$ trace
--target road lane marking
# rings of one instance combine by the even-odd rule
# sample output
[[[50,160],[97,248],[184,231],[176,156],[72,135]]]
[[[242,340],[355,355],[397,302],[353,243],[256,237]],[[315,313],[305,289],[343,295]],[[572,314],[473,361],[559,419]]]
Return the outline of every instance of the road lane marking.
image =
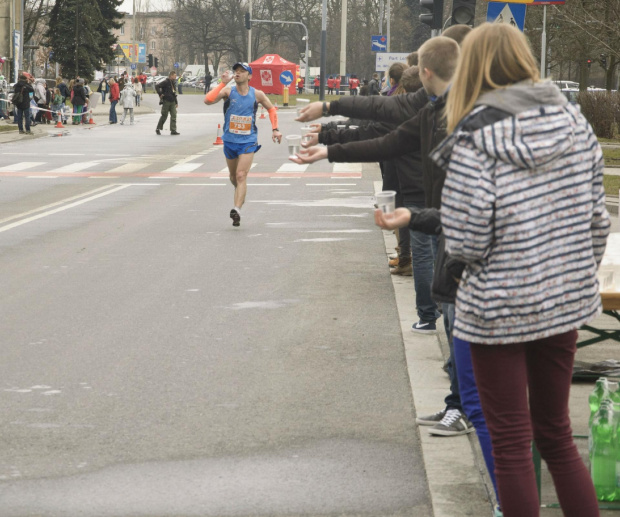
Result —
[[[57,176],[28,176],[25,178],[32,179],[56,179],[59,177]]]
[[[161,172],[168,173],[181,173],[192,172],[203,165],[202,163],[179,163]]]
[[[288,183],[249,183],[246,185],[251,186],[290,186],[290,184]]]
[[[55,173],[70,173],[81,172],[86,169],[99,165],[99,162],[74,162],[76,163],[69,164],[59,168],[51,170],[50,172]]]
[[[332,172],[335,173],[354,173],[352,172],[361,173],[362,171],[362,163],[334,163]]]
[[[114,186],[114,184],[109,184],[104,186],[67,198],[35,209],[8,217],[0,220],[0,224],[16,219],[28,216],[28,215],[61,205],[68,202],[96,193]]]
[[[131,173],[136,172],[141,170],[149,165],[148,163],[134,162],[129,162],[112,169],[108,170],[107,173]]]
[[[16,164],[8,166],[2,167],[0,168],[0,172],[9,172],[20,171],[39,166],[39,165],[43,165],[47,162],[21,162]]]
[[[124,189],[129,187],[131,185],[121,185],[116,187],[80,200],[33,216],[4,226],[0,227],[0,233],[7,231],[14,228],[28,223],[74,207]],[[14,216],[10,219],[14,219],[19,216]],[[54,204],[57,205],[63,202],[58,202]],[[40,208],[34,211],[39,211],[43,208]],[[108,186],[101,188],[108,188]],[[101,190],[100,188],[95,190]]]
[[[306,183],[306,186],[330,186],[330,187],[343,185],[344,186],[355,186],[358,184],[354,183]],[[335,178],[338,179],[340,178]]]
[[[229,171],[228,167],[225,168],[220,170],[219,173],[229,173]],[[250,170],[256,167],[257,165],[257,163],[252,163]]]
[[[276,172],[278,173],[285,172],[305,172],[309,165],[310,164],[299,164],[291,162],[289,163],[285,163],[278,168]]]
[[[227,184],[223,183],[179,183],[175,185],[182,186],[227,186]]]

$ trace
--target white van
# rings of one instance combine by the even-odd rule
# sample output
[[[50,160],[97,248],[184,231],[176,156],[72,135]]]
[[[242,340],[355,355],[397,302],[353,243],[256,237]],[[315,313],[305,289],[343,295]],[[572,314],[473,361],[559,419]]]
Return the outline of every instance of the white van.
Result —
[[[552,82],[557,85],[560,90],[579,90],[579,83],[574,81],[564,80],[557,80]]]

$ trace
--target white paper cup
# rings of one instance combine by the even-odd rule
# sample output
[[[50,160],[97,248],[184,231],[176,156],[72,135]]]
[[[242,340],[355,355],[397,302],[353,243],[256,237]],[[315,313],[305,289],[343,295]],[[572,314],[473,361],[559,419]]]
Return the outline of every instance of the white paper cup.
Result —
[[[301,116],[301,111],[304,107],[308,106],[310,101],[307,99],[300,98],[296,98],[296,108],[297,116]]]
[[[389,190],[380,192],[375,195],[376,203],[381,211],[386,214],[394,212],[395,208],[395,201],[396,191]]]
[[[286,137],[288,148],[289,155],[293,157],[300,151],[301,147],[300,148],[301,140],[301,135],[288,135]]]
[[[302,137],[312,132],[313,128],[310,126],[305,126],[300,129]]]

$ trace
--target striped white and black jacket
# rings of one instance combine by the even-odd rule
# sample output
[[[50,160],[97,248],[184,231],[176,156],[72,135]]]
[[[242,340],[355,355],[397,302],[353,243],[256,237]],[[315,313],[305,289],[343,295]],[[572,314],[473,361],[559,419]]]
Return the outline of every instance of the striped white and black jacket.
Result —
[[[603,256],[610,225],[605,205],[602,152],[592,129],[578,108],[558,99],[549,101],[549,91],[544,95],[545,103],[537,102],[532,87],[523,98],[518,89],[524,86],[520,84],[488,95],[479,99],[480,104],[435,151],[432,158],[448,172],[442,193],[441,217],[447,252],[468,264],[457,291],[454,336],[473,343],[500,344],[530,341],[576,329],[601,312],[597,270]],[[476,128],[476,120],[484,120],[484,110],[501,109],[510,113],[501,120]]]

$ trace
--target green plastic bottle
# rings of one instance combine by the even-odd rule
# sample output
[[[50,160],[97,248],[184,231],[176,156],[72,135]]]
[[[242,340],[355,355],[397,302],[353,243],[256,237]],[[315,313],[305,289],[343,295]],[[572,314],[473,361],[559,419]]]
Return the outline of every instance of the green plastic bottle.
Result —
[[[598,499],[602,501],[611,501],[615,500],[617,487],[616,464],[618,456],[618,447],[613,425],[614,416],[613,405],[606,402],[601,404],[592,426],[593,445],[591,459],[591,472],[592,478]]]
[[[595,388],[589,396],[588,403],[589,401],[590,414],[589,423],[589,427],[591,427],[595,416],[598,410],[603,399],[608,395],[609,391],[609,386],[607,378],[601,376],[596,382]]]

